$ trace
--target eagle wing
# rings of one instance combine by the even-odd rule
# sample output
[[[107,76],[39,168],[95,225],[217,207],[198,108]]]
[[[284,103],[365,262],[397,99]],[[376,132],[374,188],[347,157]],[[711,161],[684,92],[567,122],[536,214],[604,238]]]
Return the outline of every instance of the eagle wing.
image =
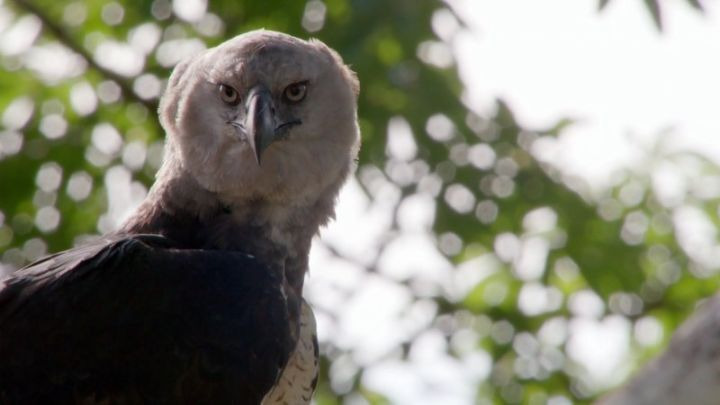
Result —
[[[285,404],[309,404],[316,387],[319,373],[319,347],[317,338],[315,317],[309,304],[303,300],[301,304],[300,325],[299,337],[295,347],[277,382],[262,401],[262,405]]]
[[[248,255],[226,251],[179,249],[168,239],[155,235],[135,235],[112,238],[50,256],[18,271],[4,281],[0,295],[0,403],[225,403],[258,404],[275,383],[295,346],[282,287],[282,278]]]

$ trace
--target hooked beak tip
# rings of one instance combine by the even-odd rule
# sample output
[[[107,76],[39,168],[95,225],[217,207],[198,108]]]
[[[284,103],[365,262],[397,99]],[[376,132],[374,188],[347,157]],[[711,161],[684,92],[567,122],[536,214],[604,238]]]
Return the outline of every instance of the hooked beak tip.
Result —
[[[268,89],[261,85],[254,87],[249,91],[245,105],[246,113],[246,124],[248,141],[254,153],[257,164],[261,165],[261,156],[265,150],[275,139],[275,110],[272,98]]]

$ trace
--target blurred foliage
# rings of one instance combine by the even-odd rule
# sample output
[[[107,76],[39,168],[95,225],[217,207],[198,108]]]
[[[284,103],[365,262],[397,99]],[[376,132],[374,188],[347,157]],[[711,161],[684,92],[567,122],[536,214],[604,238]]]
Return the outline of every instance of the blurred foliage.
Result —
[[[490,373],[476,382],[478,403],[544,403],[549,397],[587,403],[602,390],[567,350],[575,322],[582,318],[586,300],[601,302],[597,320],[622,319],[630,328],[634,362],[640,363],[659,350],[697,301],[717,290],[719,263],[714,231],[707,231],[704,239],[684,227],[688,222],[711,230],[718,225],[718,167],[700,156],[668,152],[660,142],[646,152],[646,160],[618,175],[609,189],[591,190],[545,153],[570,122],[560,122],[553,128],[528,130],[515,120],[510,107],[499,100],[495,114],[482,117],[461,102],[462,84],[453,65],[449,38],[432,29],[439,19],[458,31],[463,21],[445,4],[436,0],[244,1],[213,1],[205,11],[203,2],[162,0],[74,2],[15,0],[0,4],[0,117],[0,252],[4,271],[9,272],[42,255],[80,244],[85,237],[112,229],[113,205],[117,198],[140,199],[158,167],[163,135],[154,114],[161,86],[174,64],[186,53],[255,28],[275,29],[302,37],[316,36],[337,50],[361,77],[362,89],[359,104],[363,144],[358,178],[370,199],[383,199],[376,182],[390,185],[400,196],[394,207],[418,194],[434,197],[435,217],[432,230],[439,250],[462,271],[482,268],[483,275],[465,281],[457,293],[438,288],[429,297],[416,293],[414,300],[431,300],[437,309],[427,329],[439,329],[451,344],[461,335],[474,339],[469,353],[449,346],[448,355],[459,359],[484,352],[492,359]],[[367,366],[357,364],[350,376],[333,373],[333,365],[348,354],[331,342],[323,342],[322,376],[316,399],[319,404],[339,404],[350,398],[380,405],[389,400],[363,383]],[[413,136],[409,151],[394,155],[388,146],[388,126],[393,122],[406,123]],[[655,169],[672,172],[679,187],[673,195],[663,191]],[[643,337],[643,327],[659,324],[664,337],[658,342]],[[660,27],[660,1],[645,2]],[[399,347],[402,359],[414,343],[411,338]],[[396,217],[388,237],[399,232]],[[412,279],[404,284],[413,292]],[[688,0],[697,9],[702,4]]]
[[[663,7],[664,1],[658,0],[642,0],[650,15],[657,29],[661,31],[663,30]],[[700,0],[684,0],[687,4],[698,11],[703,12],[704,10],[703,2]],[[610,0],[599,0],[599,9],[602,10],[612,1]]]

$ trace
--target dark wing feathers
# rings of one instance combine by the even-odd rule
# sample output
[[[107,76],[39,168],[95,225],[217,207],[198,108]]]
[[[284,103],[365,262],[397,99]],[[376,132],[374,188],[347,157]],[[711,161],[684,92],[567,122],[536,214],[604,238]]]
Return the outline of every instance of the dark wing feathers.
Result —
[[[168,239],[151,234],[108,239],[51,256],[20,270],[8,279],[0,293],[0,403],[98,402],[115,403],[222,403],[257,404],[274,383],[294,345],[290,334],[287,309],[280,286],[282,279],[245,254],[223,251],[176,249]]]

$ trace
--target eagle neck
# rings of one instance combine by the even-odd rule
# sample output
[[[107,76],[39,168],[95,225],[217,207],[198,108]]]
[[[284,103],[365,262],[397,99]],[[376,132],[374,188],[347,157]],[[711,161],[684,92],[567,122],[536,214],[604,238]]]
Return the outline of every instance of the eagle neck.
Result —
[[[301,205],[291,205],[256,199],[226,203],[215,193],[206,190],[178,167],[169,171],[180,175],[166,177],[162,170],[148,197],[121,229],[120,233],[155,233],[168,237],[184,248],[240,251],[256,257],[262,263],[284,272],[287,282],[300,294],[304,278],[308,266],[308,259],[312,238],[333,214],[335,192],[328,192],[324,198]]]

